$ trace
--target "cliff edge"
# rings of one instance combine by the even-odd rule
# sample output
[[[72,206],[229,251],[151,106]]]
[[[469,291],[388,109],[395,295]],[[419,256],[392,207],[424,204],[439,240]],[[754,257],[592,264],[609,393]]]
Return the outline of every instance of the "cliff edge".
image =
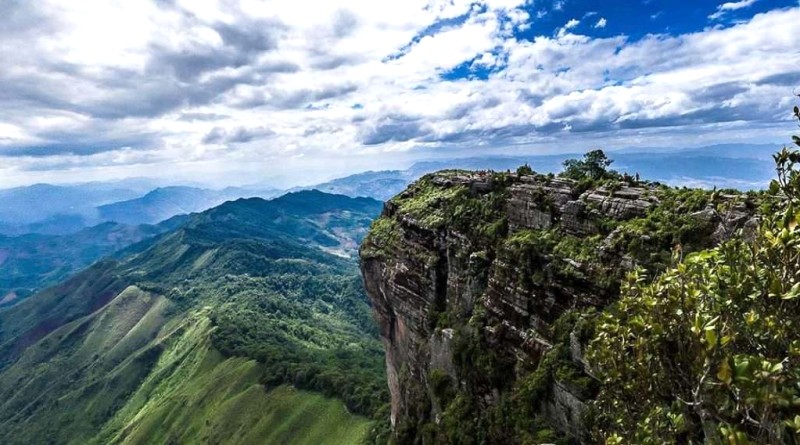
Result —
[[[594,396],[597,385],[581,354],[588,334],[583,317],[617,299],[621,282],[628,272],[640,267],[653,275],[665,269],[682,253],[708,248],[730,237],[737,229],[754,226],[754,196],[665,187],[631,180],[577,181],[551,176],[485,172],[446,171],[425,176],[387,203],[361,248],[361,270],[386,349],[388,382],[392,399],[391,422],[398,443],[500,443],[585,442],[586,402]]]

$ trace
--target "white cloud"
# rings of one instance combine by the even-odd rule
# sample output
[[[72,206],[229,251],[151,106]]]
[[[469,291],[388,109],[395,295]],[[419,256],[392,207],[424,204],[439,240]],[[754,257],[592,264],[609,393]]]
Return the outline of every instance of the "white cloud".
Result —
[[[709,19],[713,20],[717,20],[724,16],[728,12],[746,8],[751,6],[756,3],[757,0],[741,0],[734,2],[727,2],[722,4],[717,7],[717,11],[709,16]]]
[[[607,21],[606,19],[601,17],[594,26],[594,28],[598,29],[605,28],[607,25]]]
[[[580,20],[575,19],[571,19],[562,27],[557,30],[557,34],[560,38],[568,34],[569,30],[573,29],[580,25]]]
[[[574,150],[590,139],[598,144],[651,146],[657,141],[684,143],[717,138],[777,138],[792,129],[783,122],[793,87],[800,86],[800,59],[792,31],[800,21],[800,8],[774,10],[732,27],[676,36],[649,36],[634,42],[623,37],[595,38],[578,33],[580,20],[572,19],[554,35],[516,41],[513,32],[539,20],[521,8],[525,0],[496,0],[476,9],[471,0],[440,0],[311,2],[306,0],[190,2],[181,0],[135,2],[90,0],[75,2],[16,2],[0,29],[0,108],[0,185],[29,181],[77,178],[96,179],[163,172],[226,182],[257,182],[300,167],[318,176],[330,176],[361,168],[389,168],[435,150],[499,150],[503,148]],[[475,71],[476,77],[445,80],[441,76],[454,69]],[[607,25],[602,17],[593,26]]]

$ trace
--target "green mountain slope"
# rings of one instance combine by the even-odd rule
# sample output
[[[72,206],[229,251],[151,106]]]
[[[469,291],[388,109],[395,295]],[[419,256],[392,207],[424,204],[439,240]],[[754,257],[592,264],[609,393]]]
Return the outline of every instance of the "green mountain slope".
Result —
[[[46,290],[0,313],[0,443],[357,443],[372,425],[368,418],[387,401],[382,351],[358,277],[355,260],[325,253],[324,248],[345,253],[349,242],[357,243],[381,204],[305,191],[279,201],[240,200],[192,217],[185,226],[131,249],[126,257],[99,263],[57,287]]]
[[[176,228],[186,221],[185,215],[172,218],[157,225],[139,225],[135,226],[112,223],[105,223],[67,235],[28,234],[14,237],[0,236],[0,306],[15,304],[38,290],[57,283],[98,260],[118,250]]]

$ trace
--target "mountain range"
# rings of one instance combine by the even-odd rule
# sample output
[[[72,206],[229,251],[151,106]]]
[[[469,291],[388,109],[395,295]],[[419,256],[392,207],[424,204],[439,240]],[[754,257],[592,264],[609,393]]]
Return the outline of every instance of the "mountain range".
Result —
[[[357,443],[369,432],[372,414],[388,401],[381,348],[352,254],[381,208],[382,202],[308,191],[289,194],[269,201],[256,198],[235,200],[177,222],[177,227],[128,247],[114,257],[102,260],[59,284],[0,311],[0,442],[8,444],[55,443],[88,444],[135,443],[275,443],[322,444]]]
[[[53,235],[65,235],[105,222],[114,222],[133,225],[144,224],[155,224],[177,215],[199,212],[220,204],[226,201],[246,197],[273,197],[279,194],[277,190],[240,188],[232,187],[219,190],[185,186],[157,187],[154,181],[140,179],[107,183],[98,182],[66,186],[43,184],[0,190],[0,234],[9,236],[33,233]]]
[[[120,181],[100,182],[63,186],[39,184],[0,191],[0,290],[0,305],[12,304],[47,285],[53,284],[112,252],[174,227],[168,220],[176,216],[205,211],[224,202],[247,197],[269,198],[286,193],[266,187],[231,187],[219,190],[186,186],[157,187],[154,180],[135,178]],[[770,156],[776,147],[769,145],[720,145],[690,149],[671,149],[625,150],[609,153],[617,170],[674,185],[747,189],[763,187],[772,176],[774,168]],[[404,170],[369,171],[290,191],[315,190],[355,197],[369,197],[384,201],[399,193],[424,174],[445,169],[487,170],[504,171],[526,164],[541,173],[560,171],[563,161],[576,155],[560,154],[556,155],[492,156],[433,160],[419,162]],[[350,255],[356,246],[352,245],[338,254]]]
[[[67,235],[49,235],[33,233],[14,237],[0,235],[0,306],[11,305],[28,296],[37,290],[56,283],[100,259],[126,247],[175,228],[185,220],[187,216],[177,216],[155,225],[130,225],[108,222]]]
[[[127,180],[104,183],[100,182],[61,186],[44,184],[0,190],[0,234],[15,235],[30,233],[51,234],[68,234],[104,222],[114,222],[126,224],[155,224],[176,215],[203,211],[229,200],[251,197],[271,198],[287,192],[265,186],[239,187],[216,189],[182,185],[158,186],[155,180],[135,178]],[[771,155],[779,148],[773,145],[757,145],[730,144],[686,149],[658,149],[609,151],[616,170],[672,185],[711,188],[757,189],[765,187],[774,172]],[[293,188],[288,191],[317,189],[329,193],[370,197],[381,200],[388,200],[424,174],[446,169],[489,170],[501,171],[512,170],[523,164],[528,164],[536,171],[545,173],[561,171],[563,160],[579,157],[579,153],[550,155],[487,156],[439,159],[418,162],[405,169],[361,172],[314,185]]]

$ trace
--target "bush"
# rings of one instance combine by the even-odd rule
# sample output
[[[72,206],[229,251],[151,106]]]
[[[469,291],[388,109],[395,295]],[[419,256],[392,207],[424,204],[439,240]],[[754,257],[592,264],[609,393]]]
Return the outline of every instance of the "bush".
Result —
[[[678,262],[679,256],[674,257],[677,264],[650,284],[641,273],[632,273],[623,290],[622,298],[600,317],[595,340],[590,345],[588,358],[603,385],[593,411],[597,416],[593,433],[597,441],[609,444],[628,443],[650,444],[679,443],[781,444],[800,442],[800,313],[800,211],[800,175],[795,168],[800,159],[800,151],[785,149],[775,157],[778,174],[768,197],[775,213],[762,215],[762,226],[752,239],[734,239],[714,249],[695,253]],[[794,143],[800,148],[800,137]]]

